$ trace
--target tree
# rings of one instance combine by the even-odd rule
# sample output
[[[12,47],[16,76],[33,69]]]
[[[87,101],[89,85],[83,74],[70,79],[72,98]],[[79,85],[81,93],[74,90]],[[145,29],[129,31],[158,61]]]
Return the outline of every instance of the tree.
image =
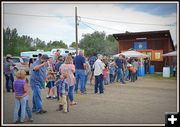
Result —
[[[85,51],[85,55],[90,56],[94,53],[93,52],[109,55],[111,55],[117,52],[117,43],[113,36],[111,35],[106,36],[105,32],[101,32],[95,31],[95,32],[91,34],[87,34],[83,35],[83,37],[80,41],[80,45],[79,43],[80,48],[84,49]]]
[[[76,48],[76,42],[72,42],[70,46],[71,47]],[[78,47],[79,47],[79,46],[78,45]]]

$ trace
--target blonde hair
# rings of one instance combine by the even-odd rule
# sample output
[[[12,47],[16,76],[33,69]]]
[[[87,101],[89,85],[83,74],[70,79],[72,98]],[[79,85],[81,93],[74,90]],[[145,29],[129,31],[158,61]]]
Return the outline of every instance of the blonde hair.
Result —
[[[16,73],[16,78],[19,79],[25,80],[26,78],[26,72],[23,70],[18,70]]]
[[[72,57],[71,56],[67,56],[65,60],[65,64],[72,64]]]

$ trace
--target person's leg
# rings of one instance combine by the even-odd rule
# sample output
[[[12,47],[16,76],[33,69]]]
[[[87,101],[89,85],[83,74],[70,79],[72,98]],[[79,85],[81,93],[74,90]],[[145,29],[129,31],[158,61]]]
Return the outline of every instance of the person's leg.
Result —
[[[63,111],[66,112],[67,112],[67,102],[66,95],[63,95],[62,98]]]
[[[13,81],[14,83],[14,77],[12,73],[10,75],[11,82],[10,86],[11,84],[12,92],[14,92]]]
[[[7,92],[10,92],[9,84],[10,76],[9,76],[5,74],[6,82],[6,86]]]
[[[15,105],[14,109],[14,113],[13,117],[14,115],[13,120],[14,123],[17,122],[18,118],[19,119],[18,111],[19,113],[20,105],[20,99],[16,99],[15,97]]]
[[[59,85],[56,86],[57,94],[57,99],[59,102]]]
[[[102,74],[100,75],[99,76],[99,90],[101,95],[104,91],[103,92],[104,88],[103,83],[103,78]]]
[[[69,90],[68,93],[69,99],[71,103],[74,101],[74,94],[73,96],[74,92],[74,86],[69,86]]]
[[[76,82],[75,87],[75,91],[77,94],[78,90],[79,78],[79,70],[76,70],[75,73]]]
[[[124,84],[125,84],[124,79],[124,74],[122,69],[120,69],[120,81]]]
[[[88,74],[85,75],[84,84],[84,89],[86,92],[86,87],[88,78]]]
[[[37,85],[35,85],[34,92],[34,97],[35,103],[37,110],[37,112],[41,111],[43,109],[42,106],[41,92],[41,90],[39,86]]]
[[[98,93],[98,84],[99,80],[98,82],[98,76],[95,76],[95,81],[94,90],[95,94]]]
[[[26,110],[29,120],[32,120],[32,112],[29,105],[28,100],[26,100]]]
[[[82,94],[83,92],[84,94],[85,90],[84,87],[85,89],[84,85],[85,75],[84,70],[80,70],[80,90]]]
[[[24,122],[26,109],[26,100],[27,99],[23,98],[21,100],[20,98],[21,111],[21,113],[20,122]]]
[[[120,69],[118,67],[117,72],[117,83],[119,81],[120,77]]]

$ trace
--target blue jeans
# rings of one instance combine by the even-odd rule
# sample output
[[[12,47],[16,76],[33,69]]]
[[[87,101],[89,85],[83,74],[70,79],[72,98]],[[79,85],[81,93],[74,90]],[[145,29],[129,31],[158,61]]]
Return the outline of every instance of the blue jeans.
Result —
[[[114,78],[113,74],[109,74],[110,79],[110,83],[114,82]]]
[[[12,90],[14,91],[13,85],[14,79],[12,72],[10,75],[5,74],[6,80],[6,86],[7,92],[10,92],[10,85],[11,85]],[[9,84],[9,83],[10,83],[10,84]]]
[[[117,71],[117,81],[120,81],[118,80],[123,81],[124,74],[123,73],[122,68],[118,68]]]
[[[103,93],[103,75],[101,73],[99,76],[95,76],[95,91],[93,92],[98,93],[98,89],[99,87],[99,92],[102,93]]]
[[[88,79],[88,77],[89,73],[88,72],[86,76],[85,74],[84,86],[85,91],[86,91],[86,87]]]
[[[128,68],[125,72],[124,80],[128,81],[129,72]]]
[[[15,102],[14,115],[14,120],[12,121],[16,122],[17,122],[17,121],[19,118],[18,111],[19,113],[20,106],[21,108],[21,113],[20,117],[21,115],[20,120],[20,122],[24,122],[25,116],[26,104],[26,100],[24,98],[18,99],[15,98]]]
[[[131,80],[133,83],[136,79],[136,73],[131,73]]]
[[[34,85],[32,89],[33,91],[33,101],[32,99],[33,103],[33,111],[34,111],[38,112],[42,110],[42,105],[41,92],[40,86],[37,84],[35,85]]]
[[[26,111],[29,119],[32,119],[32,112],[29,106],[28,101],[27,99],[26,101]],[[20,109],[18,113],[19,118],[21,118],[21,107],[20,105]]]
[[[76,69],[75,74],[76,80],[75,89],[76,93],[78,90],[79,78],[80,80],[80,89],[81,93],[84,93],[85,89],[84,84],[85,75],[84,70]]]
[[[74,100],[74,85],[70,86],[69,87],[68,95],[71,102],[75,101]]]

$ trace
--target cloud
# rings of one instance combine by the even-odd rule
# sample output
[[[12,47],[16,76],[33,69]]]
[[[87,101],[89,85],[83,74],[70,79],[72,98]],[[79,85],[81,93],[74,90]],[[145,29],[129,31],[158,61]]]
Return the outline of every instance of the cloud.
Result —
[[[155,15],[147,11],[143,11],[135,9],[131,7],[119,6],[122,5],[117,3],[111,4],[107,3],[105,4],[101,3],[95,4],[62,4],[55,3],[57,4],[20,4],[16,3],[16,4],[5,3],[3,7],[5,12],[21,14],[28,14],[45,16],[57,16],[55,17],[40,17],[30,16],[10,15],[4,14],[4,27],[10,26],[12,28],[17,28],[19,34],[23,36],[23,34],[32,36],[33,38],[37,37],[47,42],[51,40],[62,40],[69,45],[75,41],[75,21],[74,17],[75,13],[75,7],[79,8],[78,9],[78,16],[80,16],[78,30],[78,37],[79,41],[82,37],[82,34],[93,33],[94,31],[93,29],[100,31],[105,31],[106,35],[107,34],[121,33],[127,31],[134,32],[147,31],[170,30],[174,43],[176,43],[176,26],[163,26],[163,25],[176,23],[176,17],[177,13],[175,12],[168,13],[166,16],[162,15]],[[95,18],[105,20],[115,20],[120,22],[111,22],[95,20],[83,18],[84,17]],[[142,25],[145,24],[160,24],[158,25]],[[141,24],[131,24],[129,23],[143,23]],[[152,10],[154,11],[157,9],[155,8]],[[65,17],[69,15],[71,17]],[[85,25],[82,24],[85,23]]]

